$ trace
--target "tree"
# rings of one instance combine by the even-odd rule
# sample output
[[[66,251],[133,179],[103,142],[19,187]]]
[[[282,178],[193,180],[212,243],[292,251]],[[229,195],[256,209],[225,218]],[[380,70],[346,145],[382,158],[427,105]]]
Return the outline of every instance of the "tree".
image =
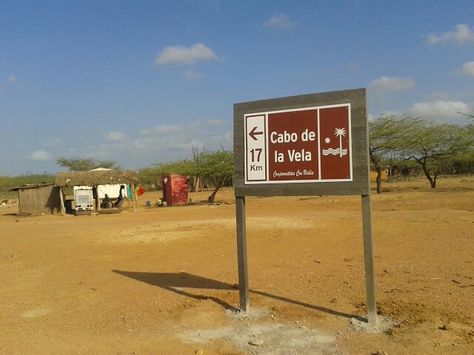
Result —
[[[381,193],[381,182],[382,173],[387,164],[387,155],[396,151],[400,146],[402,138],[405,134],[413,129],[413,124],[419,124],[416,120],[408,117],[390,116],[381,115],[378,119],[369,122],[369,154],[371,162],[377,174],[376,178],[377,194]]]
[[[403,135],[398,148],[403,159],[411,159],[420,165],[432,188],[436,188],[437,178],[445,161],[472,148],[474,138],[472,134],[472,129],[469,125],[464,127],[450,124],[437,124],[414,118],[410,118],[411,129]]]
[[[61,157],[56,160],[58,165],[68,168],[71,171],[88,171],[100,167],[114,169],[118,169],[120,168],[115,161],[98,161],[94,159],[69,158]]]
[[[140,170],[139,174],[140,178],[140,182],[145,185],[149,188],[158,188],[161,184],[161,177],[164,175],[175,174],[187,176],[194,176],[196,168],[194,162],[190,160],[184,160],[180,161],[176,161],[167,163],[162,163],[151,167],[145,168]]]
[[[450,173],[461,174],[470,174],[474,173],[474,124],[470,123],[462,128],[463,132],[464,142],[465,148],[450,161]]]
[[[193,145],[192,148],[193,157],[194,169],[195,174],[189,174],[193,176],[193,179],[191,183],[191,191],[193,192],[198,191],[202,191],[202,179],[199,174],[199,169],[202,162],[202,158],[206,153],[204,147],[200,152],[199,147]]]
[[[211,153],[204,153],[201,157],[197,172],[201,179],[214,186],[214,190],[208,198],[208,202],[213,204],[217,192],[224,186],[231,184],[234,171],[234,162],[233,153],[224,150]]]
[[[201,181],[202,184],[212,186],[213,190],[211,194],[208,198],[208,203],[213,203],[217,192],[224,186],[231,185],[234,171],[234,164],[233,153],[223,150],[211,153],[203,150],[200,153],[193,149],[193,160],[184,160],[157,165],[156,167],[143,169],[140,173],[141,181],[155,184],[154,180],[162,175],[171,174],[177,174],[186,176],[195,181]]]

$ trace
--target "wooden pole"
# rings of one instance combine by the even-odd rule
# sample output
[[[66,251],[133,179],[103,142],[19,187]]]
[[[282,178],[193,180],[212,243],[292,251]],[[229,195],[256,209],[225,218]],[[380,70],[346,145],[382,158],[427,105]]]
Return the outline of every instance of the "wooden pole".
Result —
[[[136,192],[135,183],[130,183],[132,195],[131,197],[131,201],[132,209],[136,209],[137,208],[136,203],[137,198],[136,196]]]
[[[236,198],[236,210],[237,232],[237,241],[238,263],[239,292],[240,300],[240,311],[247,313],[249,310],[249,296],[248,279],[247,256],[246,233],[245,199],[245,197],[241,196]]]
[[[59,188],[60,205],[60,211],[61,215],[65,216],[65,210],[64,199],[63,190],[62,186],[60,187]]]
[[[372,232],[371,219],[371,205],[370,194],[361,196],[362,208],[363,235],[364,251],[365,280],[366,286],[366,291],[368,314],[368,322],[369,326],[375,326],[377,322],[376,295],[375,297],[375,280],[373,262]]]
[[[95,202],[96,211],[100,211],[100,204],[99,191],[98,186],[97,184],[94,188],[93,186],[93,191],[95,190],[96,201]]]

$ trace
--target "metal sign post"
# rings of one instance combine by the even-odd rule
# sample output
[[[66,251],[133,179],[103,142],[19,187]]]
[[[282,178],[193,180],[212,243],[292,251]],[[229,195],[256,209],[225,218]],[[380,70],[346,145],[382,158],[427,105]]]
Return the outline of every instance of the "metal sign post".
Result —
[[[333,92],[297,96],[234,104],[234,143],[235,171],[234,182],[236,201],[237,239],[239,277],[240,309],[245,312],[249,310],[245,207],[245,196],[355,195],[361,195],[362,201],[364,255],[369,326],[376,324],[376,311],[372,245],[367,115],[366,110],[366,93],[365,88]]]

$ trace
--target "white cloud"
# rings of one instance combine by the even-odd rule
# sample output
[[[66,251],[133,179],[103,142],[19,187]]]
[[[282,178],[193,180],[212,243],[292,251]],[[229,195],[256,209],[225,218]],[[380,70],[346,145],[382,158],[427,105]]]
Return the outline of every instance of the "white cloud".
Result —
[[[37,150],[30,155],[31,160],[42,161],[50,160],[51,158],[51,154],[44,150],[40,150]]]
[[[140,130],[141,135],[131,143],[130,150],[136,152],[140,151],[140,154],[154,155],[158,159],[165,161],[170,160],[182,159],[191,156],[193,147],[205,148],[211,151],[219,148],[223,146],[228,148],[232,147],[232,137],[228,135],[228,128],[223,121],[215,119],[191,123],[184,125],[164,125]],[[210,126],[216,127],[211,130]]]
[[[155,61],[155,65],[165,65],[188,64],[193,64],[200,61],[206,61],[215,60],[219,58],[212,49],[201,43],[197,43],[189,47],[177,46],[173,46],[165,47],[161,53],[159,53]]]
[[[197,134],[191,132],[193,131],[187,131],[183,128],[181,131],[166,134],[160,133],[159,130],[153,129],[149,129],[146,135],[133,141],[131,145],[131,150],[141,150],[149,152],[159,152],[159,157],[165,151],[174,155],[176,160],[178,155],[186,156],[191,154],[193,146],[203,146],[202,142],[199,138]]]
[[[188,70],[183,73],[184,78],[190,81],[198,80],[203,78],[203,75],[199,72],[192,70]]]
[[[161,125],[154,127],[150,128],[142,129],[140,133],[143,135],[148,135],[167,134],[175,134],[181,132],[184,128],[177,125]]]
[[[402,113],[396,110],[383,110],[385,111],[380,112],[379,116],[398,116],[402,115]]]
[[[109,132],[104,135],[104,139],[109,142],[121,141],[122,140],[125,138],[125,134],[119,131],[113,131]]]
[[[224,124],[225,122],[224,120],[214,119],[208,119],[204,122],[209,126],[220,126]]]
[[[410,110],[411,114],[422,117],[437,118],[446,119],[458,117],[460,112],[462,113],[469,114],[473,112],[471,107],[463,101],[457,100],[436,100],[428,102],[418,102],[414,103]]]
[[[474,77],[474,61],[470,61],[465,63],[464,63],[462,67],[462,71],[465,75]]]
[[[192,158],[193,147],[204,148],[209,151],[214,151],[223,147],[227,149],[232,149],[232,123],[228,120],[219,120],[215,118],[209,120],[205,118],[199,121],[181,122],[174,120],[162,121],[170,123],[149,127],[138,128],[126,131],[126,135],[122,141],[106,141],[105,139],[101,142],[94,141],[80,145],[76,142],[69,141],[67,146],[56,148],[42,148],[52,152],[53,159],[57,154],[71,156],[88,157],[100,160],[104,159],[117,161],[124,168],[133,169],[163,162],[175,161]]]
[[[296,24],[295,23],[291,21],[287,15],[283,14],[275,14],[266,21],[265,22],[263,26],[265,28],[270,28],[283,30],[288,29],[294,26]]]
[[[53,139],[52,139],[45,142],[43,144],[44,147],[52,148],[53,147],[57,147],[61,145],[63,143],[61,139],[57,138]]]
[[[222,137],[225,141],[230,142],[234,141],[233,140],[233,132],[229,132],[225,133]]]
[[[387,91],[402,91],[410,89],[415,86],[415,80],[408,78],[400,78],[383,76],[379,78],[372,81],[369,85],[370,88],[376,91],[386,92]]]
[[[474,30],[470,29],[468,25],[464,24],[457,24],[453,30],[449,31],[439,34],[431,34],[426,37],[426,41],[430,44],[437,44],[446,42],[450,42],[455,43],[461,45],[469,43],[474,43]]]
[[[17,79],[15,75],[11,74],[7,77],[6,82],[4,82],[0,87],[0,94],[3,94],[7,92],[9,86],[13,85],[16,81]]]
[[[371,113],[368,113],[368,119],[369,121],[373,121],[383,116],[388,117],[397,116],[401,116],[404,114],[399,111],[395,110],[384,110],[375,114]]]

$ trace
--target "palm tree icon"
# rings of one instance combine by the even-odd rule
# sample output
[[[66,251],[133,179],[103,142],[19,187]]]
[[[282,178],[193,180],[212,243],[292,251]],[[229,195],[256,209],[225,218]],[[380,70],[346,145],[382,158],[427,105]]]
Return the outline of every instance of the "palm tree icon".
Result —
[[[344,128],[335,128],[335,132],[334,133],[336,137],[339,137],[339,152],[341,158],[343,156],[342,141],[342,137],[345,137],[346,135],[346,129]]]

